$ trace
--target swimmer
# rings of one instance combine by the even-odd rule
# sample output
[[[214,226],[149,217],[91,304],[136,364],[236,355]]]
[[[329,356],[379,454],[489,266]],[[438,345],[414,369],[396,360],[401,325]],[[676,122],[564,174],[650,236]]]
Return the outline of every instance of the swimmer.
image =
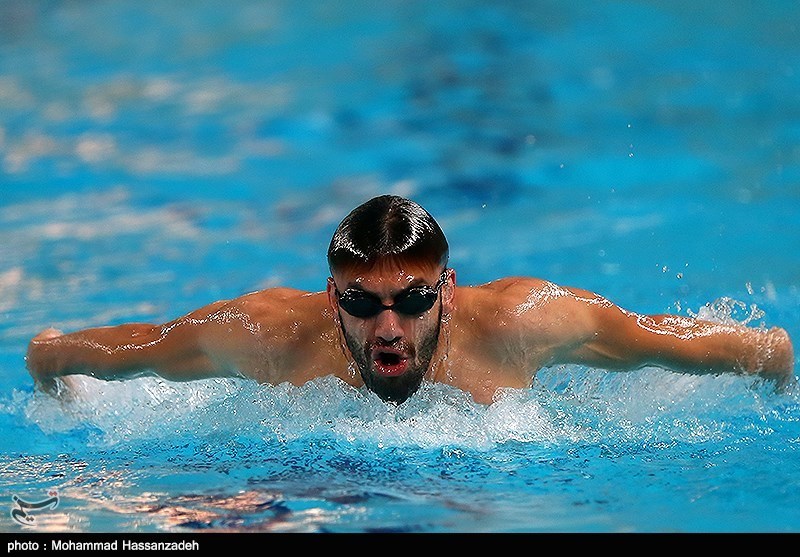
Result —
[[[152,373],[172,381],[237,376],[271,384],[286,382],[298,385],[329,374],[355,387],[365,386],[386,402],[403,403],[426,381],[446,383],[467,392],[479,403],[490,404],[499,388],[529,388],[538,370],[559,364],[578,364],[622,372],[655,365],[681,373],[702,374],[736,373],[757,375],[782,386],[793,378],[794,354],[788,332],[777,327],[766,330],[672,315],[645,315],[626,310],[597,294],[536,278],[510,277],[476,286],[457,286],[455,269],[448,267],[449,245],[439,225],[423,207],[403,197],[384,195],[369,200],[349,213],[336,229],[328,249],[329,276],[326,291],[309,292],[286,288],[272,288],[209,304],[165,324],[130,323],[64,333],[51,327],[30,340],[25,362],[37,386],[52,391],[60,377],[81,374],[105,380],[119,380]]]

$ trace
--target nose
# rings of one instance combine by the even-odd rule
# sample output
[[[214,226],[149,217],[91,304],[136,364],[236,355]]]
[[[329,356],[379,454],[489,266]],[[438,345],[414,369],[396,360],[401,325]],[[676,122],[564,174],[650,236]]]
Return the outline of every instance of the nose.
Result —
[[[404,336],[404,332],[398,316],[393,310],[384,310],[376,318],[376,326],[375,333],[377,338],[388,343],[398,340]]]

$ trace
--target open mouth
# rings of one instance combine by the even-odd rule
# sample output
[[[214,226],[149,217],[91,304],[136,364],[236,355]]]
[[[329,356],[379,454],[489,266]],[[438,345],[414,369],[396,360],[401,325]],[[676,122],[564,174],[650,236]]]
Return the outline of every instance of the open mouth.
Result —
[[[395,376],[402,375],[406,371],[408,364],[408,358],[401,353],[391,349],[385,348],[376,348],[372,353],[374,368],[380,375],[387,376]]]

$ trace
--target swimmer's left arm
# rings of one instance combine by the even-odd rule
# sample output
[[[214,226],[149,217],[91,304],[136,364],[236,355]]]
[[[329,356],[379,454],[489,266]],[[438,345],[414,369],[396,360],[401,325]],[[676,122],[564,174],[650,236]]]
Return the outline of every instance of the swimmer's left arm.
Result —
[[[624,310],[603,298],[584,291],[570,290],[573,294],[570,311],[574,313],[572,322],[581,336],[559,354],[560,359],[608,369],[624,371],[654,365],[681,372],[697,374],[731,372],[745,374],[758,374],[782,384],[793,376],[794,356],[792,343],[787,332],[777,327],[766,330],[735,324],[726,324],[673,315],[641,315]]]

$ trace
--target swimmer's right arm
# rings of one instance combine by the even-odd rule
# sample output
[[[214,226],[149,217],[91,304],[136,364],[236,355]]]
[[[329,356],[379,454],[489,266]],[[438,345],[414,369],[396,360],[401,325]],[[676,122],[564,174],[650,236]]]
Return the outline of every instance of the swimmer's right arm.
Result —
[[[183,381],[215,376],[232,376],[238,373],[213,354],[202,341],[208,330],[220,324],[214,317],[226,302],[217,302],[163,325],[136,323],[86,329],[65,334],[56,329],[46,329],[34,337],[29,344],[26,357],[26,365],[36,384],[44,388],[52,385],[54,379],[61,376],[79,374],[106,380],[125,379],[147,374],[156,374],[168,380]]]

